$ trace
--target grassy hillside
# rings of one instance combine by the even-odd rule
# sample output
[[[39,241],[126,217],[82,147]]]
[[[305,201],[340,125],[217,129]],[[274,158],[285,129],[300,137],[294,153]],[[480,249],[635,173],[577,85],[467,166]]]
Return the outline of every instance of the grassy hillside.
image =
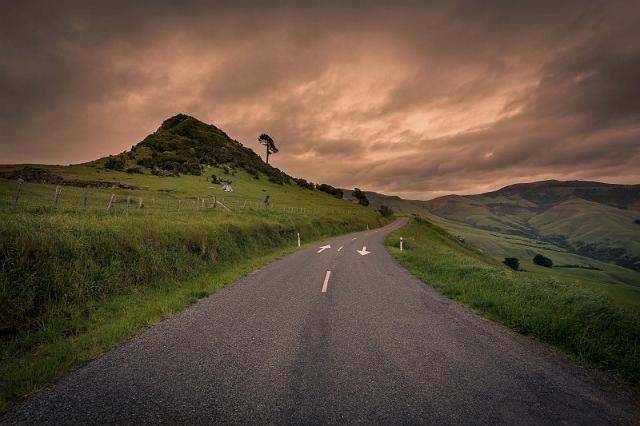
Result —
[[[387,222],[379,213],[332,196],[263,163],[258,156],[231,139],[219,129],[186,116],[178,116],[164,122],[159,130],[125,153],[84,164],[68,166],[28,165],[0,165],[0,288],[0,411],[13,401],[39,390],[73,367],[104,352],[148,326],[181,309],[278,256],[297,248],[298,233],[303,244],[334,235],[379,226]],[[14,203],[18,177],[24,180],[15,208]]]
[[[451,196],[438,198],[424,203],[425,208],[438,216],[490,231],[513,235],[517,235],[552,243],[575,253],[640,271],[640,208],[640,185],[616,185],[593,182],[572,181],[568,182],[545,181],[526,184],[512,185],[490,193],[468,196]]]
[[[450,195],[427,201],[409,200],[370,192],[366,192],[372,206],[389,205],[400,214],[436,215],[454,224],[464,224],[496,235],[501,234],[508,240],[515,236],[554,245],[557,249],[597,260],[611,263],[640,272],[640,185],[617,185],[592,182],[572,181],[568,182],[545,181],[508,186],[495,192],[468,196]]]
[[[519,258],[521,267],[527,271],[536,273],[542,277],[548,277],[572,283],[576,285],[605,295],[621,305],[640,308],[640,273],[604,260],[594,259],[587,250],[580,251],[558,241],[557,234],[569,233],[576,236],[575,247],[579,247],[579,241],[590,241],[597,234],[606,237],[598,240],[599,247],[615,247],[616,241],[625,240],[632,248],[640,239],[635,237],[636,228],[629,228],[628,221],[635,215],[632,204],[627,210],[569,197],[565,202],[558,204],[557,210],[568,204],[571,211],[556,215],[557,209],[553,207],[536,215],[535,203],[515,194],[494,194],[494,199],[487,196],[472,196],[474,201],[470,202],[467,197],[459,196],[442,197],[431,201],[408,200],[372,192],[365,192],[372,206],[377,207],[383,204],[391,206],[397,214],[417,214],[445,229],[451,234],[464,240],[466,246],[475,248],[499,262],[506,257]],[[544,268],[533,263],[532,258],[540,253],[554,261],[554,268]],[[509,221],[518,223],[516,228],[502,217],[496,215],[488,205],[502,204],[502,211],[509,211]],[[519,235],[514,229],[537,227],[544,237]],[[577,227],[556,231],[556,227],[570,226]],[[582,237],[581,230],[586,234]]]
[[[386,242],[395,257],[414,274],[440,291],[446,296],[463,303],[491,319],[502,323],[522,334],[528,335],[563,349],[580,361],[606,369],[637,386],[640,382],[640,311],[635,307],[621,305],[601,293],[574,284],[573,280],[545,274],[539,271],[515,272],[479,251],[460,243],[458,239],[437,225],[423,219],[413,221],[407,226],[391,234]],[[401,252],[397,249],[397,241],[401,235],[405,240],[405,251]]]

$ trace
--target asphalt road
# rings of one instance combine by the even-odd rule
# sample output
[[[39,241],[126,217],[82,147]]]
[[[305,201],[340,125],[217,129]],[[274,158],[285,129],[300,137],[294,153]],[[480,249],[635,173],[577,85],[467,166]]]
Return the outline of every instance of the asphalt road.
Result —
[[[400,267],[382,245],[385,235],[401,223],[395,223],[383,229],[343,236],[301,250],[250,275],[137,336],[116,349],[66,376],[50,389],[11,410],[0,419],[1,424],[145,424],[280,423],[309,424],[343,423],[390,424],[625,424],[639,420],[637,400],[603,376],[576,365],[549,348],[490,323],[444,297]],[[365,245],[370,254],[357,253]],[[332,247],[318,252],[325,243]]]

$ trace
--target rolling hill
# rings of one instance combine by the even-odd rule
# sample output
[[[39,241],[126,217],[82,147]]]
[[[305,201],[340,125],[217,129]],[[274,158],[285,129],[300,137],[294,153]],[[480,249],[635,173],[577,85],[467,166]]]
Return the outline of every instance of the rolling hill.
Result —
[[[640,271],[640,185],[620,185],[581,181],[560,181],[551,180],[511,185],[495,191],[474,195],[450,195],[427,201],[405,200],[395,196],[388,196],[372,192],[365,192],[372,206],[388,205],[401,214],[428,214],[448,221],[450,226],[454,224],[464,225],[506,237],[523,239],[556,246],[564,251]],[[347,191],[346,198],[352,198]]]

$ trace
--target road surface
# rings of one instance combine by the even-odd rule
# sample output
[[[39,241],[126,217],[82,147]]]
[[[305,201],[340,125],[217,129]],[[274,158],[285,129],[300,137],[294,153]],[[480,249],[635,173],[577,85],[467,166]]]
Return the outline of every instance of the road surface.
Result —
[[[334,424],[617,424],[632,423],[638,418],[637,400],[603,376],[576,365],[549,348],[486,321],[422,283],[397,264],[383,246],[384,237],[401,222],[380,229],[343,236],[305,248],[267,266],[141,334],[112,351],[66,376],[51,388],[0,417],[1,424],[146,424],[150,423],[185,424],[239,423]]]

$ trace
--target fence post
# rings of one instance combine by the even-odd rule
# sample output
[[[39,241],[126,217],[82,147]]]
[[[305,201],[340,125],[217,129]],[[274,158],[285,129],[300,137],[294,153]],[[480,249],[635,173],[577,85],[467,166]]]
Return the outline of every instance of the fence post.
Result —
[[[116,198],[116,194],[112,194],[110,198],[109,202],[107,206],[107,210],[108,212],[112,212],[113,210]]]
[[[85,191],[83,195],[83,208],[86,210],[88,206],[88,199],[89,195],[88,192]]]
[[[142,209],[144,204],[143,203],[143,199],[142,197],[138,197],[138,209]]]
[[[24,181],[22,178],[18,178],[15,192],[13,200],[13,204],[12,206],[14,210],[17,206],[17,204],[21,194],[21,188]]]
[[[127,196],[127,200],[126,207],[127,211],[129,210],[131,201],[131,196]]]
[[[298,231],[297,235],[297,239],[298,247],[302,246],[301,245],[300,234]]]
[[[53,203],[54,208],[57,208],[59,203],[59,200],[61,195],[62,189],[59,184],[58,186],[57,184],[55,191]]]
[[[400,251],[403,251],[403,237],[400,237]]]

